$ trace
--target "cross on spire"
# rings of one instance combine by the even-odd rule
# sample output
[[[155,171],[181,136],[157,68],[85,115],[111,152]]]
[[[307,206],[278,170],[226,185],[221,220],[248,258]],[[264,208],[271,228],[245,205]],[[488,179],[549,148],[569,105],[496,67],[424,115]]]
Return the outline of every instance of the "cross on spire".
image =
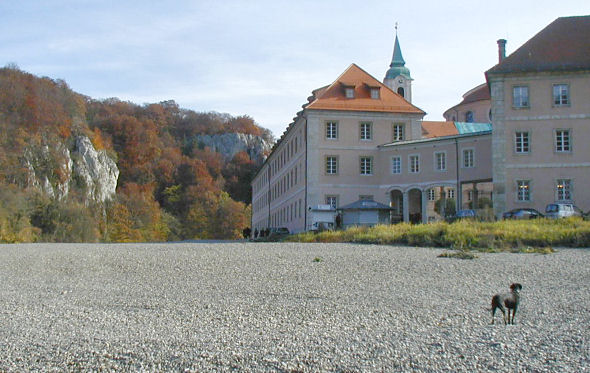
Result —
[[[396,34],[397,36],[398,26],[398,22],[395,22],[395,26]]]

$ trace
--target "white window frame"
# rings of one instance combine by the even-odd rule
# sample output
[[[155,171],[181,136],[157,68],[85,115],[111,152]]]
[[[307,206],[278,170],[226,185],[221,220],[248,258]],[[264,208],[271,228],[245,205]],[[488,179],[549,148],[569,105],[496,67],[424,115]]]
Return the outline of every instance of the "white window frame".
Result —
[[[332,155],[327,155],[325,158],[325,171],[326,175],[337,175],[338,173],[338,156]]]
[[[529,180],[516,180],[516,201],[519,202],[530,202],[531,200],[531,181]]]
[[[447,198],[450,199],[455,199],[455,189],[453,188],[451,188],[447,190]]]
[[[428,200],[431,201],[435,201],[436,199],[436,190],[434,188],[430,188],[428,191]]]
[[[462,168],[474,168],[475,166],[475,149],[473,148],[463,148],[462,151]],[[466,154],[471,154],[470,156],[466,156]]]
[[[554,148],[556,153],[570,153],[572,150],[572,138],[570,129],[560,129],[554,129]]]
[[[380,99],[380,88],[378,87],[371,87],[370,90],[371,99]]]
[[[339,196],[337,195],[326,195],[325,198],[325,203],[335,208],[338,208],[339,204]]]
[[[392,128],[393,132],[393,141],[404,141],[405,139],[405,123],[394,123]]]
[[[416,174],[420,173],[420,155],[418,154],[410,154],[412,155],[408,155],[408,172],[412,174]]]
[[[344,88],[345,96],[348,99],[353,99],[355,96],[355,88],[353,87],[346,87]]]
[[[561,83],[562,84],[554,84],[552,90],[552,102],[554,107],[570,106],[570,94],[569,85]]]
[[[525,85],[514,85],[512,91],[512,106],[517,109],[524,108],[530,108],[530,96],[529,87]]]
[[[360,168],[360,175],[366,176],[370,176],[373,175],[373,157],[369,156],[362,156],[359,158]]]
[[[400,156],[393,156],[392,159],[392,166],[391,171],[392,169],[392,174],[401,174],[402,172],[402,157]]]
[[[447,171],[447,160],[446,151],[443,151],[439,152],[435,152],[434,155],[434,167],[435,171],[442,172],[443,172]],[[439,156],[443,157],[439,159]],[[438,162],[441,160],[442,159],[442,162]]]
[[[326,121],[325,124],[325,138],[329,140],[337,140],[338,138],[338,130],[339,128],[338,121]]]
[[[556,179],[555,195],[556,201],[573,201],[573,179]]]
[[[361,122],[359,125],[360,134],[359,134],[361,142],[362,141],[372,141],[372,122]]]
[[[514,149],[515,153],[520,154],[526,154],[530,153],[530,136],[528,131],[516,131],[514,135]]]

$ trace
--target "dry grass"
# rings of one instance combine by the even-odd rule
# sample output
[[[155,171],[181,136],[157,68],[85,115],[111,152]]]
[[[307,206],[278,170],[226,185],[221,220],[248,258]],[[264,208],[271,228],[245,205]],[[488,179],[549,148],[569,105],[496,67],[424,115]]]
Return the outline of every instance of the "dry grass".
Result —
[[[555,220],[546,219],[514,221],[482,222],[463,220],[451,224],[443,222],[413,225],[406,223],[391,225],[382,225],[371,227],[354,227],[344,230],[315,233],[310,232],[289,236],[286,240],[294,242],[341,242],[406,245],[428,247],[444,247],[464,251],[474,250],[481,251],[506,251],[548,253],[553,252],[553,247],[590,247],[590,221],[585,221],[579,218],[570,218]]]

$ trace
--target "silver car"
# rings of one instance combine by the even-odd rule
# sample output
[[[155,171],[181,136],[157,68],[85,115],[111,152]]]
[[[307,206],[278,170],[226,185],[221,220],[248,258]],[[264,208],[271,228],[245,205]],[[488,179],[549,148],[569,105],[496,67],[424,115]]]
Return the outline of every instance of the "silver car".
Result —
[[[546,206],[545,215],[548,218],[554,218],[552,219],[563,218],[573,216],[582,216],[582,211],[572,203],[565,203],[559,202],[557,203],[551,203]]]

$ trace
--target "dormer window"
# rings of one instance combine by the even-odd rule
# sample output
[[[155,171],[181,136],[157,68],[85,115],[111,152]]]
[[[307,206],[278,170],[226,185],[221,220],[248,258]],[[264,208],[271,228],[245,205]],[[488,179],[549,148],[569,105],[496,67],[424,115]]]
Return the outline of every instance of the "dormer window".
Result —
[[[354,87],[346,87],[344,88],[345,92],[345,97],[349,99],[351,99],[355,97],[354,94]]]
[[[370,90],[371,99],[379,99],[380,97],[380,88],[378,87],[371,87]]]

